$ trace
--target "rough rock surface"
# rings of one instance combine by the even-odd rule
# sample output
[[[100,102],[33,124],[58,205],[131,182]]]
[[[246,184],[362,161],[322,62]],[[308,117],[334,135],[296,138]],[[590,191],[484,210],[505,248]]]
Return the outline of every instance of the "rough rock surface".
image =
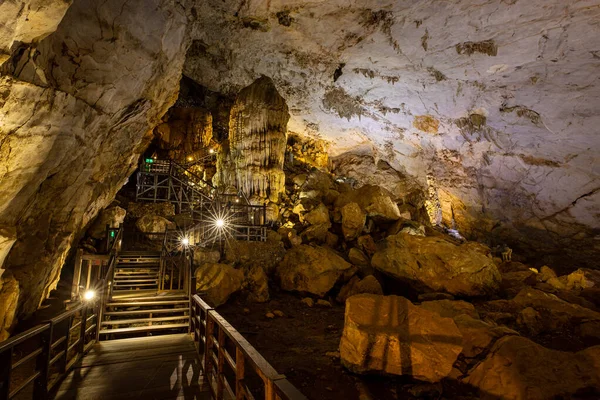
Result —
[[[3,304],[0,308],[0,342],[7,339],[9,336],[9,330],[15,321],[15,316],[17,304],[19,299],[20,289],[18,283],[10,272],[3,274],[0,278],[0,304]]]
[[[341,208],[342,222],[342,231],[344,238],[348,241],[352,240],[356,238],[361,234],[366,222],[366,214],[361,210],[360,206],[356,203],[352,202],[345,205]]]
[[[487,358],[470,372],[466,382],[480,389],[482,399],[531,400],[543,400],[555,398],[569,398],[578,391],[597,390],[600,384],[600,346],[592,347],[577,353],[564,352],[548,349],[525,338],[517,336],[510,336],[499,340],[492,349]]]
[[[230,295],[242,289],[244,279],[244,275],[243,271],[235,269],[228,264],[207,263],[197,268],[195,272],[196,282],[196,289],[209,304],[215,307],[225,303],[229,299]]]
[[[380,186],[370,185],[365,185],[356,190],[352,190],[341,193],[335,203],[336,207],[341,208],[350,203],[357,203],[364,212],[370,217],[383,221],[394,221],[400,218],[400,212],[397,204],[392,199],[389,193]]]
[[[414,305],[404,297],[363,294],[350,297],[346,302],[345,321],[340,346],[340,353],[342,364],[353,372],[362,373],[376,372],[399,375],[409,375],[421,380],[436,382],[448,376],[462,348],[462,336],[452,319],[441,317],[435,313]]]
[[[252,242],[232,240],[228,240],[226,244],[225,253],[224,257],[226,262],[238,266],[248,266],[257,265],[264,269],[270,276],[274,271],[276,267],[283,259],[285,253],[285,249],[281,241]]]
[[[325,247],[302,245],[294,247],[286,253],[282,261],[278,266],[276,270],[276,274],[283,289],[289,291],[305,292],[320,296],[325,295],[336,283],[343,273],[351,268],[351,265],[333,251]]]
[[[562,0],[504,1],[378,1],[276,2],[261,0],[249,2],[211,0],[196,4],[198,17],[193,30],[194,41],[185,64],[185,74],[214,91],[234,94],[262,74],[270,76],[290,107],[289,131],[329,139],[332,157],[350,151],[384,160],[397,170],[416,177],[421,184],[429,186],[443,205],[445,221],[455,220],[461,233],[476,234],[496,226],[494,234],[525,250],[541,252],[594,264],[600,245],[593,237],[600,223],[597,207],[600,195],[596,156],[600,143],[595,127],[599,121],[594,107],[600,99],[600,84],[589,77],[597,62],[600,27],[589,22],[600,18],[600,10],[587,1],[566,2]]]
[[[155,215],[147,215],[142,217],[136,221],[136,228],[140,231],[146,233],[164,233],[168,229],[176,229],[176,224],[163,217]]]
[[[481,245],[469,242],[458,246],[437,237],[421,237],[403,233],[386,238],[386,248],[375,253],[372,259],[372,266],[377,269],[397,279],[409,282],[425,291],[444,291],[453,295],[458,294],[473,296],[482,295],[495,291],[499,288],[501,276],[492,259],[482,252]]]
[[[186,37],[187,19],[186,10],[175,0],[117,0],[113,1],[81,0],[70,5],[71,1],[11,1],[0,4],[0,149],[0,226],[16,230],[16,240],[2,267],[11,270],[25,295],[19,299],[22,314],[30,315],[58,282],[61,267],[74,240],[94,217],[109,204],[136,166],[138,157],[150,139],[147,135],[176,99],[188,41]],[[0,309],[6,311],[7,303],[0,303]]]
[[[108,208],[101,211],[99,215],[92,225],[88,231],[88,235],[96,239],[101,239],[105,238],[107,233],[106,230],[107,225],[111,228],[118,228],[120,224],[124,221],[126,214],[126,210],[118,206]]]
[[[441,316],[447,318],[453,318],[463,314],[478,319],[479,317],[478,313],[473,305],[465,301],[457,300],[435,300],[431,301],[425,301],[420,304],[421,307],[430,311],[435,312]]]
[[[350,297],[359,294],[370,294],[383,295],[383,291],[380,283],[373,275],[369,275],[362,279],[357,276],[352,277],[348,283],[342,287],[336,299],[338,302],[343,303]]]

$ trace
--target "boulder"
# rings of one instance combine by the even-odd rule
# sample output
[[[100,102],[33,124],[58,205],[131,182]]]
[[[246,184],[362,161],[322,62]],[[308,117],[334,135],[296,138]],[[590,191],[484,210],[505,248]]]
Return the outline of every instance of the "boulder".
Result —
[[[430,311],[435,312],[442,317],[449,318],[453,318],[463,314],[471,316],[473,318],[479,319],[479,315],[474,306],[470,303],[460,300],[435,300],[433,301],[425,301],[420,304],[421,307]]]
[[[136,226],[138,230],[144,233],[160,233],[164,232],[168,229],[175,229],[176,227],[175,223],[172,222],[163,217],[156,215],[146,215],[139,218],[136,222]]]
[[[579,269],[566,276],[566,288],[569,290],[576,290],[578,291],[586,289],[595,288],[600,288],[600,271],[596,270],[586,269]]]
[[[543,321],[542,317],[538,311],[531,307],[527,307],[519,312],[517,319],[517,323],[522,330],[534,336],[538,334],[543,331]]]
[[[252,302],[262,303],[270,300],[268,281],[268,277],[265,271],[261,266],[254,265],[244,270],[244,280],[243,287],[249,291],[248,300]]]
[[[393,201],[389,193],[384,189],[379,186],[371,185],[365,185],[358,189],[346,191],[340,194],[335,203],[336,208],[341,208],[350,203],[357,203],[360,207],[369,217],[383,221],[394,221],[400,219],[400,211],[397,204]]]
[[[303,242],[308,243],[315,241],[323,243],[327,241],[328,235],[328,231],[331,227],[331,223],[328,223],[316,225],[312,225],[307,228],[301,232],[300,236]]]
[[[370,257],[377,251],[377,247],[373,238],[369,235],[363,235],[359,237],[358,236],[357,242],[356,240],[358,248],[365,252],[366,255]]]
[[[352,248],[351,248],[348,254],[348,258],[350,262],[354,265],[361,267],[366,267],[370,266],[370,261],[368,257],[360,250],[354,247]]]
[[[451,295],[446,293],[434,292],[430,292],[432,293],[427,293],[418,295],[418,301],[421,302],[431,301],[438,300],[454,300],[454,296]]]
[[[533,308],[541,314],[545,331],[559,328],[565,325],[579,326],[582,322],[593,321],[600,321],[600,313],[576,304],[569,303],[559,298],[555,295],[531,288],[526,288],[521,290],[518,294],[512,301],[519,307],[523,309],[529,307]]]
[[[196,291],[211,305],[215,307],[225,303],[229,298],[231,294],[241,290],[244,280],[244,275],[243,271],[235,269],[228,264],[207,263],[197,268],[195,272],[196,282]]]
[[[207,263],[218,263],[220,259],[221,255],[219,251],[211,249],[200,247],[195,247],[193,250],[193,257],[194,265],[198,266]]]
[[[501,288],[508,297],[514,297],[522,288],[530,286],[534,286],[537,282],[537,274],[530,270],[525,271],[519,271],[503,273],[501,274],[502,276]]]
[[[600,345],[575,353],[565,352],[548,349],[528,339],[518,336],[508,336],[497,341],[484,361],[477,365],[469,374],[465,382],[479,389],[481,399],[526,400],[542,400],[562,398],[571,398],[577,392],[583,393],[595,391],[599,395],[598,388],[600,384]]]
[[[150,202],[139,203],[133,202],[129,202],[127,209],[128,214],[130,218],[138,219],[146,215],[156,215],[164,217],[171,217],[175,216],[175,207],[173,203],[168,202],[148,203]]]
[[[321,203],[311,211],[307,213],[303,216],[303,219],[310,224],[313,225],[330,224],[329,212],[326,206],[322,203]]]
[[[352,277],[350,281],[345,285],[342,288],[336,298],[337,302],[343,303],[350,297],[359,294],[373,294],[382,295],[383,291],[380,282],[372,275],[370,275],[361,280],[358,276]]]
[[[339,236],[331,232],[327,232],[325,240],[325,244],[331,248],[333,248],[332,249],[336,247],[339,241]]]
[[[551,279],[555,279],[557,278],[557,274],[550,267],[546,266],[542,266],[538,275],[538,281],[542,282],[546,282],[550,280]]]
[[[493,325],[472,317],[466,314],[460,314],[453,318],[463,337],[463,349],[462,354],[468,358],[475,358],[487,350],[501,337],[509,335],[518,335],[518,332],[503,326]]]
[[[388,275],[411,284],[421,291],[441,291],[456,295],[476,296],[488,294],[498,290],[501,276],[491,257],[481,251],[481,245],[469,242],[460,245],[456,245],[437,237],[421,237],[400,233],[386,239],[385,248],[375,253],[371,261],[373,267]]]
[[[10,271],[5,271],[0,278],[0,342],[5,340],[11,335],[9,333],[15,322],[15,318],[20,292],[19,284]]]
[[[274,241],[258,242],[259,241],[228,240],[226,244],[224,257],[226,262],[234,265],[248,267],[256,265],[261,267],[269,275],[273,273],[276,267],[283,258],[286,252],[283,242]]]
[[[322,296],[326,294],[335,284],[345,271],[350,269],[352,266],[336,253],[326,247],[302,245],[299,245],[289,250],[276,270],[276,274],[284,290],[302,292]]]
[[[380,373],[398,375],[408,375],[420,380],[436,382],[448,376],[456,359],[462,350],[462,335],[452,319],[441,317],[437,314],[414,305],[408,299],[397,296],[383,296],[368,294],[361,294],[350,297],[346,302],[344,329],[340,343],[340,354],[342,365],[356,373]]]
[[[356,239],[362,231],[365,225],[366,219],[366,215],[356,203],[349,203],[341,208],[342,220],[342,230],[344,237],[344,239],[348,241]]]
[[[118,228],[120,224],[122,224],[128,211],[118,206],[113,207],[102,210],[88,231],[89,236],[95,239],[102,239],[106,238],[106,229],[107,225],[111,228]]]

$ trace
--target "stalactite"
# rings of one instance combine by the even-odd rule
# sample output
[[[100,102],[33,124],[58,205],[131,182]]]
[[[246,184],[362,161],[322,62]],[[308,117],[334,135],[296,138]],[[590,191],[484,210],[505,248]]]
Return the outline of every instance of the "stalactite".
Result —
[[[234,185],[245,192],[249,197],[267,199],[277,203],[280,194],[284,191],[285,176],[283,172],[283,167],[287,137],[287,123],[289,119],[288,108],[284,100],[279,94],[270,78],[262,77],[240,92],[231,110],[229,130],[229,159],[232,166],[228,165],[225,149],[221,153],[219,166],[223,169],[218,172],[220,183],[226,185]],[[235,182],[231,182],[233,168],[235,178]]]

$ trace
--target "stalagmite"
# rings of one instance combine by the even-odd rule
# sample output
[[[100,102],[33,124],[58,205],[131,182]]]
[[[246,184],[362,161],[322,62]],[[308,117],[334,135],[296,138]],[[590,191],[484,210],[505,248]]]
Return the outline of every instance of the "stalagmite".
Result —
[[[286,134],[289,117],[288,108],[284,100],[279,94],[270,78],[262,77],[241,91],[238,96],[231,111],[230,121],[229,144],[222,145],[218,162],[220,185],[235,186],[254,200],[265,199],[276,202],[284,189],[285,178],[283,167],[287,135]]]

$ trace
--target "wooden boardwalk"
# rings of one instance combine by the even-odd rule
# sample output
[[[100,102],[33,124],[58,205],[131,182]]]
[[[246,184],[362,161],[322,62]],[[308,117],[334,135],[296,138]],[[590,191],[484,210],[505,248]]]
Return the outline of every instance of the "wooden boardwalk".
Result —
[[[75,366],[73,371],[62,382],[53,398],[57,400],[100,400],[127,399],[164,400],[168,399],[187,400],[210,400],[209,388],[202,385],[202,376],[200,363],[197,357],[192,337],[187,334],[161,336],[116,340],[97,343],[88,354]]]

